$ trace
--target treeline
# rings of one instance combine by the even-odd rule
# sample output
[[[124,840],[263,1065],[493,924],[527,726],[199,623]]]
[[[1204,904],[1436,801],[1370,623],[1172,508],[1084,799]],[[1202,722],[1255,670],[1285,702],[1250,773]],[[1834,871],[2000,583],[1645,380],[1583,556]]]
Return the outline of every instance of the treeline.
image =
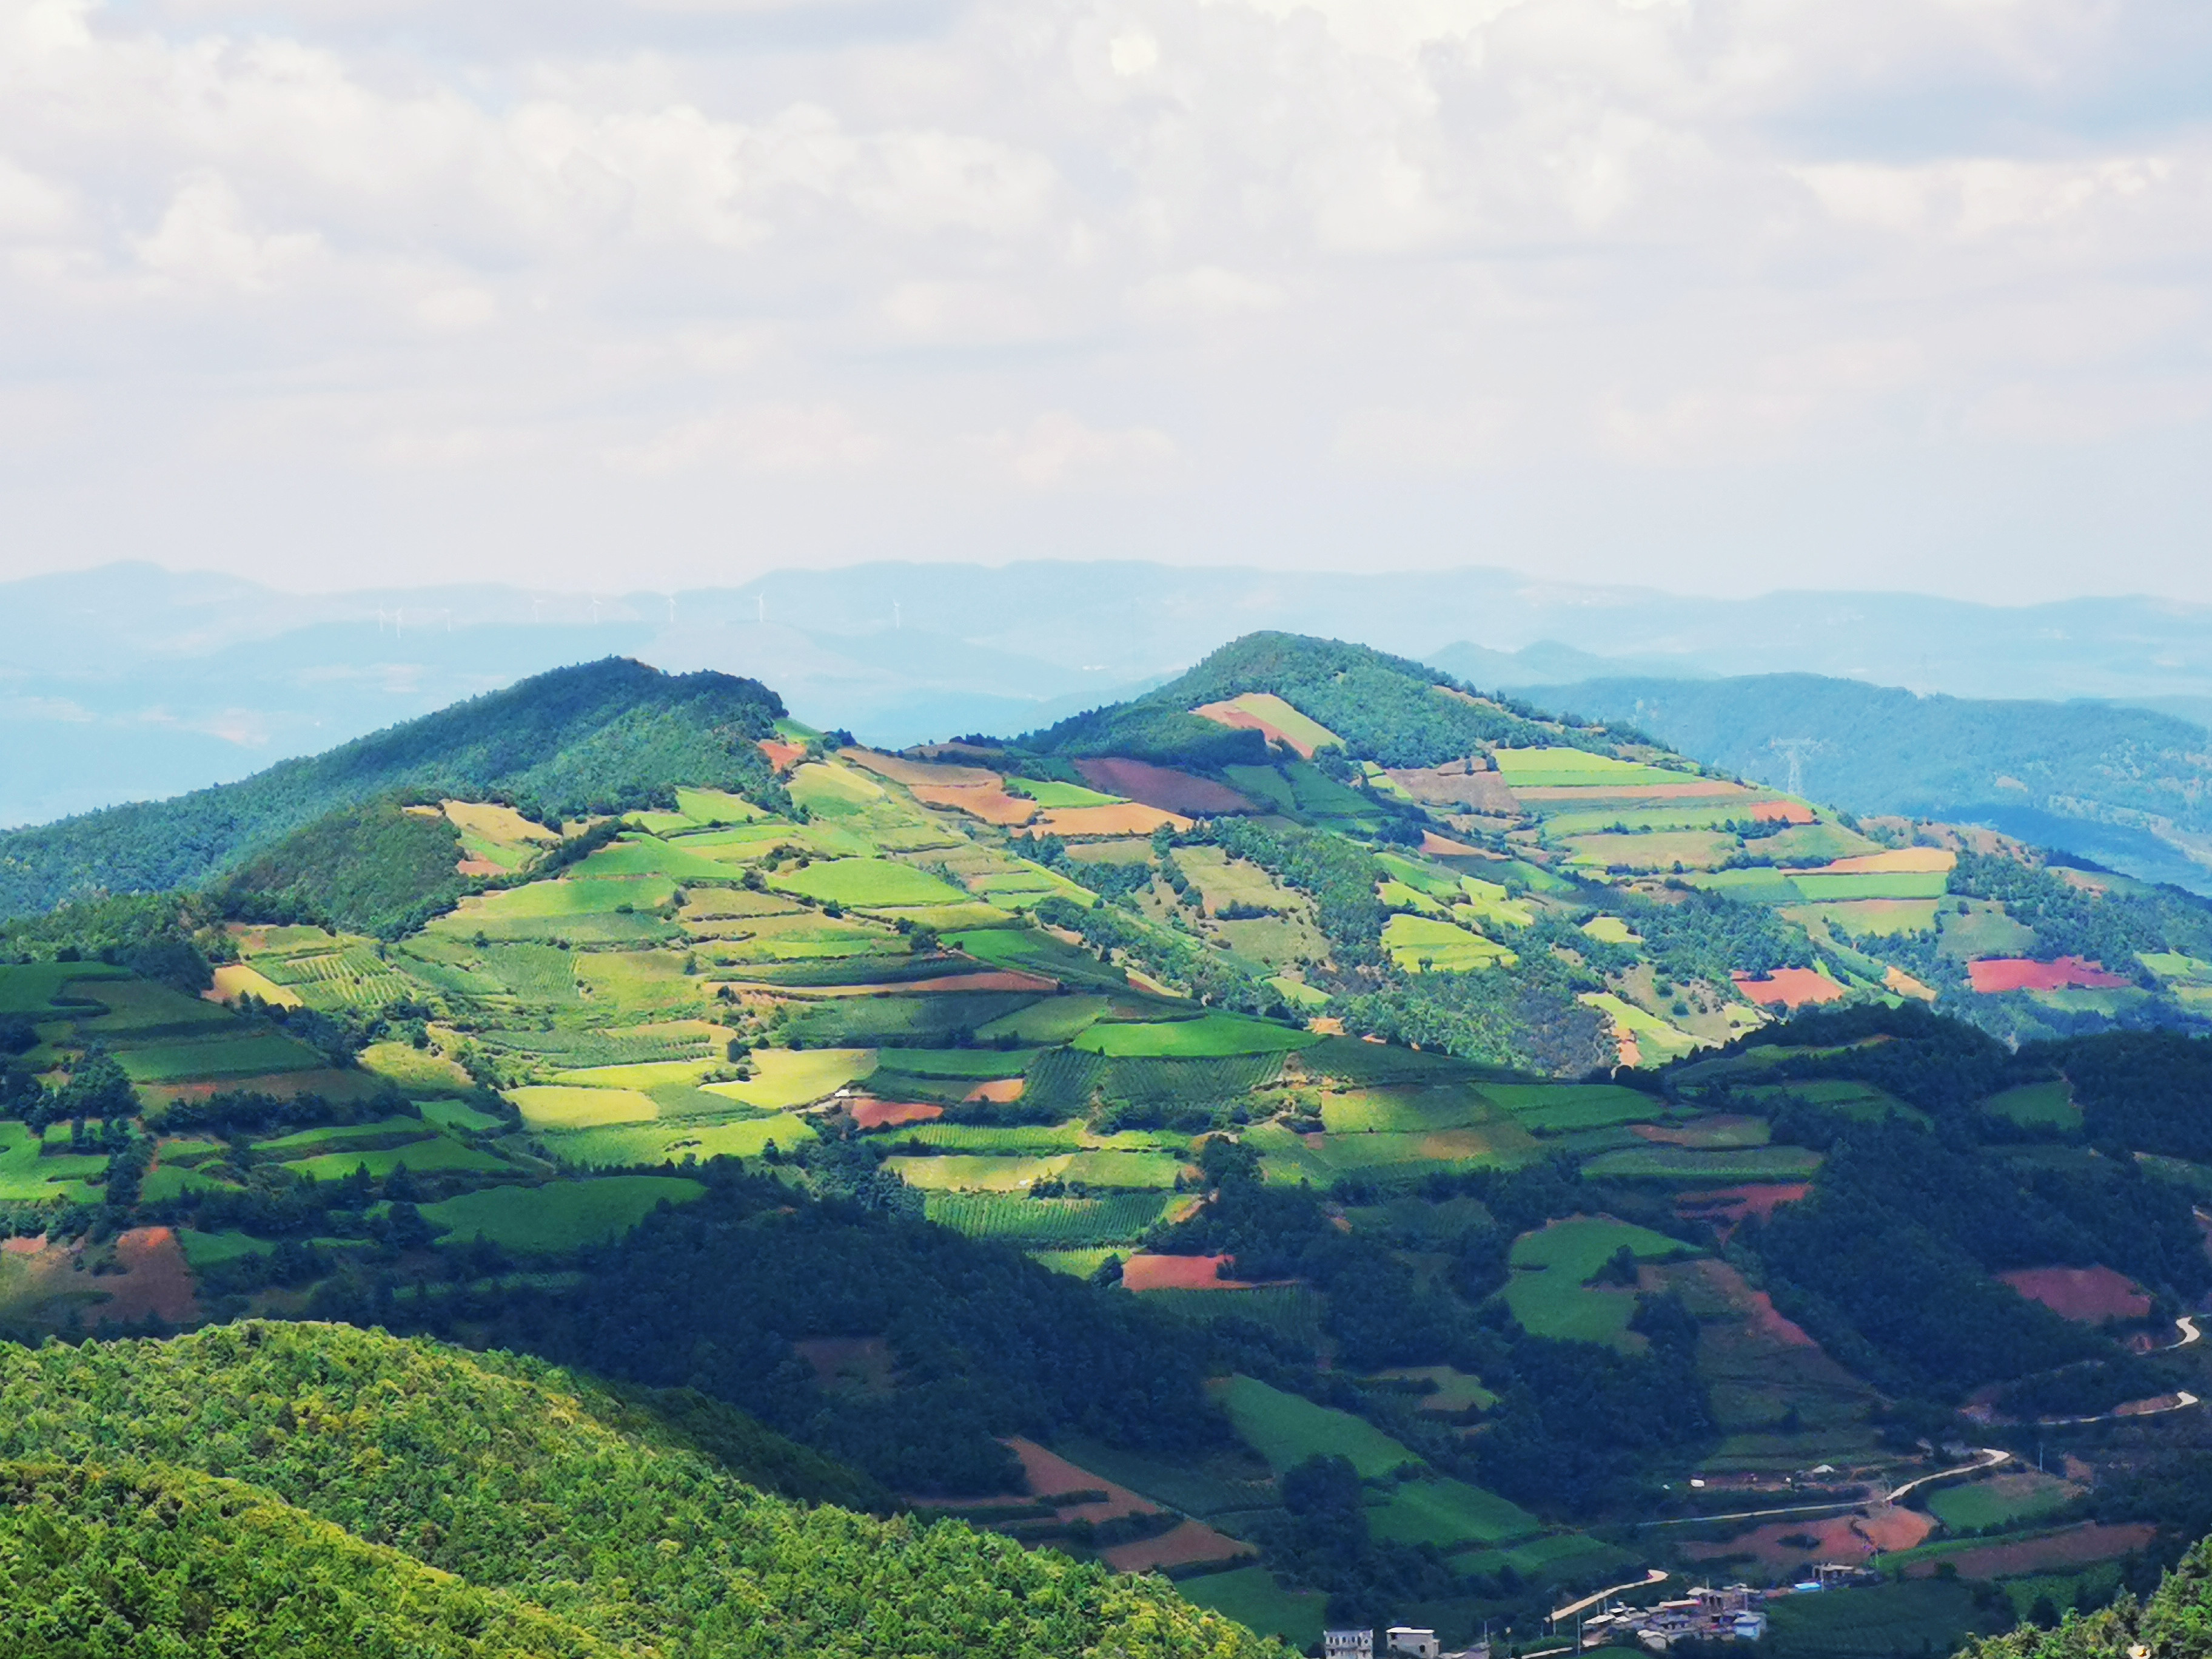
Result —
[[[390,939],[402,937],[453,908],[463,894],[483,884],[458,873],[456,866],[465,856],[458,829],[441,813],[412,812],[388,800],[335,811],[283,838],[212,884],[209,898],[227,915],[238,921],[282,923],[313,922]]]
[[[810,1200],[785,1184],[707,1165],[708,1196],[652,1215],[622,1241],[585,1255],[586,1285],[564,1295],[519,1285],[396,1300],[391,1285],[341,1275],[317,1304],[328,1316],[461,1331],[653,1387],[693,1386],[902,1492],[967,1493],[1018,1489],[1019,1465],[998,1437],[1079,1433],[1170,1455],[1188,1455],[1227,1443],[1225,1425],[1201,1389],[1202,1371],[1186,1329],[1141,1306],[1043,1268],[1015,1250],[858,1203]],[[792,1344],[810,1337],[881,1337],[900,1372],[896,1396],[827,1395]]]

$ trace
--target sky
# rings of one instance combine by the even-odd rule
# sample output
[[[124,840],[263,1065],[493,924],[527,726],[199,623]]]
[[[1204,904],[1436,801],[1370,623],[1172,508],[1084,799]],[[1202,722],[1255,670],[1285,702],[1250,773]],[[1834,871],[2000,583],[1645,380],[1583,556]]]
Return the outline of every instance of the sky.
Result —
[[[1720,595],[1790,587],[1898,588],[2007,602],[2109,592],[2211,600],[2212,9],[2199,0],[0,0],[0,578],[141,557],[311,590],[477,577],[568,588],[694,586],[868,559],[1109,558],[1378,571],[1474,564]]]

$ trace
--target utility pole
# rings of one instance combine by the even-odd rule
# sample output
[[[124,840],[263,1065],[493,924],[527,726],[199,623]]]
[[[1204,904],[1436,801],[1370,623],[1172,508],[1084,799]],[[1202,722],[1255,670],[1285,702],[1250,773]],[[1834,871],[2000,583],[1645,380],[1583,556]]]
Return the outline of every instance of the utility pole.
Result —
[[[1817,738],[1800,737],[1796,738],[1777,738],[1770,741],[1769,749],[1782,755],[1786,758],[1788,769],[1786,793],[1794,797],[1802,797],[1802,765],[1806,757],[1826,749],[1827,745]]]

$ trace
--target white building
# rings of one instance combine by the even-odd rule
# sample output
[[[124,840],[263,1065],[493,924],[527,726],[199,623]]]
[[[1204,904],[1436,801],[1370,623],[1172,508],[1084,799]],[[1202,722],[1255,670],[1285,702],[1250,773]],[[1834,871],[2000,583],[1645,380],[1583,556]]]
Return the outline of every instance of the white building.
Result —
[[[1333,1629],[1323,1631],[1322,1642],[1326,1659],[1373,1659],[1374,1633],[1371,1629]]]
[[[1439,1659],[1441,1650],[1436,1632],[1431,1629],[1408,1627],[1391,1627],[1386,1633],[1387,1653],[1395,1656],[1403,1656],[1405,1659]]]

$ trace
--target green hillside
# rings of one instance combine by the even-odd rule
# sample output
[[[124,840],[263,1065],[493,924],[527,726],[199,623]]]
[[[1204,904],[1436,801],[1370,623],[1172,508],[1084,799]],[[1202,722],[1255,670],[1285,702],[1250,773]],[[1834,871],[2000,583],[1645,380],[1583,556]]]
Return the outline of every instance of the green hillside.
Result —
[[[2052,864],[2021,842],[1926,820],[1853,818],[1700,765],[1626,730],[1551,720],[1354,646],[1260,635],[1152,698],[1048,733],[886,753],[810,737],[741,792],[672,759],[641,799],[547,826],[490,794],[362,802],[275,841],[209,890],[70,904],[1,930],[0,1329],[77,1338],[309,1317],[532,1353],[622,1388],[622,1433],[666,1434],[781,1495],[965,1522],[1097,1577],[1166,1570],[1192,1601],[1305,1644],[1327,1620],[1429,1623],[1458,1644],[1644,1571],[1778,1584],[1838,1556],[1929,1577],[1796,1601],[1773,1632],[1784,1659],[1942,1647],[2035,1606],[2099,1607],[2212,1526],[2197,1435],[2212,1367],[2175,1319],[2212,1291],[2197,1210],[2212,1208],[2211,910],[2185,896]],[[597,1634],[568,1602],[463,1571]],[[1887,1494],[1948,1467],[1923,1507]]]
[[[11,1555],[0,1611],[9,1652],[178,1651],[226,1636],[221,1652],[337,1654],[342,1642],[376,1641],[370,1652],[951,1655],[984,1645],[1007,1655],[1265,1653],[1265,1645],[1152,1583],[1133,1583],[947,1522],[925,1528],[768,1498],[620,1401],[549,1367],[338,1328],[252,1323],[172,1340],[0,1352],[0,1548]]]
[[[421,798],[503,799],[539,815],[563,816],[657,804],[674,777],[703,787],[772,790],[772,780],[752,741],[772,735],[783,703],[758,683],[710,672],[672,677],[628,659],[614,659],[556,671],[311,757],[282,763],[246,780],[163,801],[122,806],[0,836],[0,917],[42,911],[69,897],[97,892],[151,891],[197,884],[276,839],[337,808],[405,791]]]

